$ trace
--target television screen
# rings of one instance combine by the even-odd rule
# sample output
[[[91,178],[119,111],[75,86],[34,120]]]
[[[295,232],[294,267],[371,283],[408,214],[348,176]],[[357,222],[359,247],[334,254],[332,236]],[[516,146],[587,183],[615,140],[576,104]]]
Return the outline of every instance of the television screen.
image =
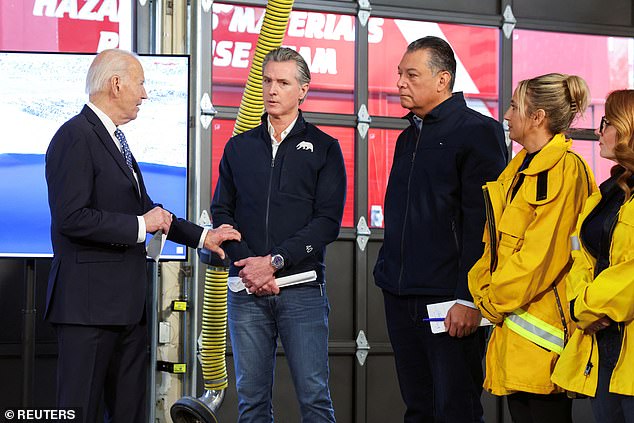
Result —
[[[79,113],[88,99],[85,89],[85,76],[94,55],[90,54],[6,52],[0,52],[0,126],[2,133],[0,140],[0,257],[53,257],[50,239],[50,217],[45,176],[45,154],[50,141],[57,130],[64,122]],[[141,106],[137,119],[122,127],[134,156],[139,163],[151,198],[179,217],[185,217],[187,208],[187,173],[189,60],[188,56],[140,55],[140,59],[145,72],[145,84],[148,96]],[[162,259],[186,259],[186,248],[167,241],[163,250]]]

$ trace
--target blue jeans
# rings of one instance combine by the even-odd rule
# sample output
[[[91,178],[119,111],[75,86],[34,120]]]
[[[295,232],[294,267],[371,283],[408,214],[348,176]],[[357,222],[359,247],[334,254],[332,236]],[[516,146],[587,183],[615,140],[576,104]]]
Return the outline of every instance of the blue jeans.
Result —
[[[328,323],[329,305],[323,284],[282,288],[279,295],[260,297],[248,294],[244,291],[228,293],[228,322],[235,366],[238,403],[239,422],[273,422],[272,392],[278,336],[283,346],[293,380],[303,422],[335,422],[334,413],[328,385],[329,372],[328,363]]]

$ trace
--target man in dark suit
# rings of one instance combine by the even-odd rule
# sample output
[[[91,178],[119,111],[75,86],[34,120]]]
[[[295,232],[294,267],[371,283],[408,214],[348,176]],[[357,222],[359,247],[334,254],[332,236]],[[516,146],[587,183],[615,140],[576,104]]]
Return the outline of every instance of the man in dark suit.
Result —
[[[102,397],[104,401],[105,421],[145,423],[147,362],[146,294],[148,288],[145,241],[146,234],[162,230],[170,240],[195,248],[203,246],[224,256],[219,244],[226,240],[240,240],[240,234],[227,224],[210,231],[182,219],[178,219],[150,200],[139,167],[131,154],[126,140],[118,127],[136,118],[141,103],[146,97],[143,68],[137,58],[129,52],[115,49],[104,51],[96,56],[89,69],[86,84],[89,102],[78,115],[63,124],[51,141],[46,156],[46,175],[51,216],[51,232],[54,254],[48,286],[45,318],[55,326],[58,337],[58,407],[80,407],[84,422],[95,422]]]

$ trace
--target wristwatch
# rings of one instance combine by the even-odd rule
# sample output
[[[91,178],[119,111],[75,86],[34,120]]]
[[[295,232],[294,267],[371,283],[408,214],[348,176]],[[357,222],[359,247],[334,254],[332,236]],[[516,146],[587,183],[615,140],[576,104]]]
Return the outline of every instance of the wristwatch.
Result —
[[[273,254],[271,258],[271,265],[277,270],[279,270],[283,268],[285,263],[283,256],[279,254]]]

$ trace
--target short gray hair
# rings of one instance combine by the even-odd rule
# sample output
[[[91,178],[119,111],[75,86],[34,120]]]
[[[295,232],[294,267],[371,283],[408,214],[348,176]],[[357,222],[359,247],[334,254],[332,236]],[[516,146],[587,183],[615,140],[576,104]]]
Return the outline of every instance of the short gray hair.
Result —
[[[86,92],[89,96],[98,93],[107,89],[110,80],[113,76],[117,75],[123,78],[127,77],[132,63],[131,58],[138,61],[137,56],[130,52],[118,49],[107,49],[97,55],[91,64],[86,77]]]
[[[262,69],[262,74],[266,66],[269,62],[282,62],[293,61],[296,63],[297,73],[296,78],[300,85],[309,84],[311,80],[311,74],[307,64],[302,56],[294,50],[286,47],[279,47],[266,54],[263,60]],[[300,105],[304,101],[305,97],[300,101]]]

